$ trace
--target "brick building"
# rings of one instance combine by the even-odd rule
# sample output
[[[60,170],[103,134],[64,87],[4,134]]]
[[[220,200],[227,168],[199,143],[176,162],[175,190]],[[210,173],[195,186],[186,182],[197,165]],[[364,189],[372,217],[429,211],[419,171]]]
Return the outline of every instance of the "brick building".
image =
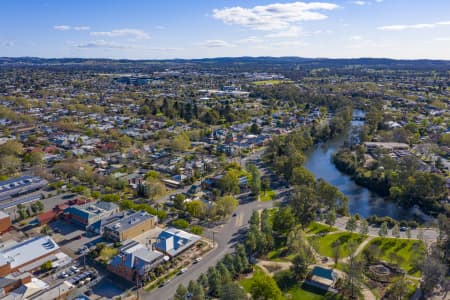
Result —
[[[157,217],[149,214],[144,211],[140,211],[138,212],[134,212],[103,227],[103,235],[105,238],[115,242],[120,242],[131,239],[145,232],[154,228],[157,223],[158,219]]]
[[[0,211],[0,233],[4,233],[4,232],[8,231],[8,230],[11,225],[11,220],[10,215],[2,211]]]
[[[61,253],[58,245],[53,239],[48,236],[41,236],[26,240],[8,247],[0,251],[0,277],[3,277],[15,272],[19,272],[20,273],[32,271],[38,269],[41,265],[47,261],[53,261],[58,259],[56,254]]]

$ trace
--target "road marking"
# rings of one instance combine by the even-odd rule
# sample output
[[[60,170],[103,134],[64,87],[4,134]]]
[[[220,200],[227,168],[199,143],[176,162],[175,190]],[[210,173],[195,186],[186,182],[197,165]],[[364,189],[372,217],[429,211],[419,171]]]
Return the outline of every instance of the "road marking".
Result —
[[[241,227],[243,224],[244,215],[243,213],[239,213],[237,217],[236,216],[235,226],[237,227]]]

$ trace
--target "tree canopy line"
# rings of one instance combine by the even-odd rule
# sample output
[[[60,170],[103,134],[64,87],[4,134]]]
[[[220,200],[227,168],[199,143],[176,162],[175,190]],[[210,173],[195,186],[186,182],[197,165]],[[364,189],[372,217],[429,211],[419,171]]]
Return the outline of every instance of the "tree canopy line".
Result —
[[[189,299],[200,300],[206,299],[206,295],[224,300],[247,300],[247,295],[236,281],[236,280],[241,274],[245,274],[252,271],[252,267],[248,260],[248,258],[244,248],[242,245],[238,245],[234,254],[226,254],[224,258],[214,267],[209,267],[206,274],[204,273],[195,281],[190,281],[187,288],[182,285],[180,285],[176,291],[174,299],[179,300],[183,300],[188,299],[188,294],[190,295]]]
[[[410,156],[399,158],[398,162],[386,154],[380,154],[380,158],[369,167],[364,167],[364,161],[363,157],[365,150],[363,146],[357,146],[355,153],[349,149],[343,149],[337,152],[333,157],[333,161],[339,170],[352,176],[358,184],[365,186],[383,196],[388,196],[393,200],[397,201],[406,207],[410,207],[417,204],[423,209],[427,211],[438,211],[441,207],[440,200],[444,199],[447,195],[447,190],[445,186],[446,179],[441,175],[434,173],[420,171],[418,159]]]

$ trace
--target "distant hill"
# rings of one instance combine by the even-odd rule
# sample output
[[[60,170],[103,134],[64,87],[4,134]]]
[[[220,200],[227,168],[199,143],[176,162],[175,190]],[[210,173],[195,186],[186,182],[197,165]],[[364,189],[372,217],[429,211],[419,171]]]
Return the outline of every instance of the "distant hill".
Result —
[[[67,68],[66,67],[85,69],[133,71],[145,71],[163,69],[169,67],[176,67],[183,68],[187,66],[191,67],[196,65],[202,68],[230,68],[241,71],[253,71],[261,69],[275,71],[280,68],[285,70],[300,67],[305,69],[322,68],[335,68],[352,67],[359,68],[361,67],[379,69],[423,69],[450,70],[450,61],[440,60],[400,60],[381,58],[334,59],[320,58],[284,57],[225,57],[198,59],[145,60],[111,59],[107,59],[61,58],[52,58],[48,59],[33,57],[20,57],[16,58],[4,57],[0,57],[0,66],[21,67]]]

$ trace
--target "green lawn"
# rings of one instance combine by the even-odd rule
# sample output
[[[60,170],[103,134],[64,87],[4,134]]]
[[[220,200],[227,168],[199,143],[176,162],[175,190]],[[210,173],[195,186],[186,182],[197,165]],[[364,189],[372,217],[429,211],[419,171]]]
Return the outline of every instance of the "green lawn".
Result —
[[[425,247],[424,243],[418,240],[412,240],[389,238],[385,238],[377,237],[370,242],[366,247],[366,249],[374,245],[379,249],[380,253],[379,258],[382,260],[392,264],[397,264],[410,275],[415,276],[420,276],[420,271],[414,268],[413,263],[414,258],[421,253],[425,253]]]
[[[323,290],[297,282],[296,280],[292,278],[291,272],[292,271],[288,270],[277,272],[274,276],[274,278],[283,293],[285,299],[301,300],[306,299],[316,300],[317,299],[343,299],[338,295],[330,294]]]
[[[262,192],[260,195],[260,201],[264,202],[269,201],[270,201],[274,198],[276,194],[273,190],[268,190],[270,191]]]
[[[306,228],[305,233],[308,234],[312,234],[310,235],[319,234],[325,234],[331,232],[337,231],[337,229],[333,227],[327,226],[329,225],[325,225],[315,222],[313,222]]]
[[[286,247],[282,247],[271,251],[267,254],[267,258],[270,260],[275,261],[281,261],[279,262],[288,261],[293,261],[291,260],[295,257],[295,253],[291,254],[288,253],[288,248]]]
[[[329,257],[333,257],[334,249],[339,246],[340,252],[340,258],[346,257],[350,254],[350,250],[348,246],[351,241],[353,241],[358,245],[364,241],[365,237],[356,233],[342,232],[321,236],[317,236],[307,237],[310,243],[316,250],[319,254],[325,256]]]
[[[283,293],[282,300],[302,300],[306,299],[311,300],[334,299],[342,299],[336,295],[328,295],[325,291],[312,287],[306,285],[302,285],[294,280],[293,280],[289,270],[285,271],[281,271],[275,274],[274,278],[277,284]],[[250,292],[251,286],[253,281],[253,277],[240,280],[240,283],[246,292]],[[260,268],[256,267],[254,273],[257,277],[258,272],[263,272]]]

